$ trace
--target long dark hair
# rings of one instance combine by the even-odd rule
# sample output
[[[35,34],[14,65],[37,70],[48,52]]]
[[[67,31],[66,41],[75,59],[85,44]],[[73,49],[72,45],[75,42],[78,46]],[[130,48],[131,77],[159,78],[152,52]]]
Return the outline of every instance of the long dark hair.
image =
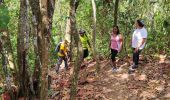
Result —
[[[142,21],[138,19],[137,22],[140,27],[144,27],[144,23],[142,23]]]
[[[114,24],[113,28],[116,27],[117,29],[117,34],[116,32],[117,35],[120,34],[119,29],[119,27],[115,25]]]

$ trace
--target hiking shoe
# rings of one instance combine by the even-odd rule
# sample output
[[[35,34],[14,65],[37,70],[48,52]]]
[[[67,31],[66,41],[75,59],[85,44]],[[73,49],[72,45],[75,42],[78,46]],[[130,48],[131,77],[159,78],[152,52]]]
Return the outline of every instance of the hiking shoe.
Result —
[[[114,66],[112,69],[112,72],[116,72],[117,70],[116,66],[115,68]]]
[[[137,70],[133,68],[129,68],[128,73],[129,74],[131,74],[135,72]]]
[[[137,67],[139,66],[134,64],[130,66],[130,69],[134,69],[139,68]]]

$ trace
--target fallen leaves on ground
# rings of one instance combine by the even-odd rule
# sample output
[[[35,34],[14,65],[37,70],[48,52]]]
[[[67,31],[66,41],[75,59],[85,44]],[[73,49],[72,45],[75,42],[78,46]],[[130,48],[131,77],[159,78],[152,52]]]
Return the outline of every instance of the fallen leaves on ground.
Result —
[[[131,61],[130,63],[129,57],[128,57],[118,61],[119,71],[114,73],[111,70],[111,65],[109,61],[110,60],[104,60],[100,61],[101,70],[98,75],[95,71],[95,62],[90,60],[87,66],[82,66],[79,73],[79,77],[77,91],[77,97],[76,95],[77,100],[128,100],[126,99],[132,100],[136,100],[136,99],[140,100],[157,99],[161,100],[170,99],[170,60],[168,59],[164,59],[164,61],[159,62],[161,61],[154,59],[153,61],[151,57],[141,57],[140,59],[140,63],[139,67],[135,73],[133,74],[128,74],[128,69],[130,65]],[[49,97],[49,100],[53,98],[55,98],[55,100],[69,100],[70,98],[71,76],[72,75],[69,71],[61,70],[59,74],[55,73],[54,69],[50,69],[50,76],[52,77],[51,90],[49,91],[53,91]],[[72,70],[74,66],[70,66],[70,70]]]

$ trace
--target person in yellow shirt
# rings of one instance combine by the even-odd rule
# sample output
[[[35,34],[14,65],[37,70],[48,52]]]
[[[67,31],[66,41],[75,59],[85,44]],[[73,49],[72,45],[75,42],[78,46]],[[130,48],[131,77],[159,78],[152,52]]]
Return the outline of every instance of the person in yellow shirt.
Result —
[[[84,30],[80,30],[79,32],[80,36],[80,40],[82,44],[83,50],[83,58],[85,58],[89,55],[88,46],[91,48],[91,46],[88,38],[85,31]]]
[[[59,71],[60,66],[62,63],[63,60],[65,64],[65,69],[68,70],[68,64],[67,60],[68,60],[67,54],[68,50],[68,42],[69,41],[65,40],[62,42],[61,43],[59,47],[59,50],[57,54],[58,56],[58,61],[55,67],[56,72],[58,73]]]

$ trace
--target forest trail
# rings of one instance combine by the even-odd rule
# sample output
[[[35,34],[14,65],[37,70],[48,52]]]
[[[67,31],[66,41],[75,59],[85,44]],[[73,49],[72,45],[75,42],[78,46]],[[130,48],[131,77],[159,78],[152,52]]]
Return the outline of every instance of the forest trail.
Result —
[[[77,100],[170,100],[170,60],[168,59],[157,59],[151,60],[154,58],[144,58],[140,61],[140,65],[136,72],[132,74],[128,74],[128,67],[129,69],[131,59],[129,58],[125,58],[121,60],[120,59],[118,64],[119,68],[117,72],[112,72],[109,60],[101,60],[100,62],[101,66],[101,70],[99,74],[95,74],[95,62],[89,61],[88,67],[81,68],[79,77],[78,88]],[[58,74],[55,73],[54,68],[53,68],[51,69],[50,70],[50,75],[52,78],[51,88],[49,100],[69,100],[70,84],[71,84],[70,79],[70,75],[72,72],[72,68],[68,71],[67,72],[63,70]]]

